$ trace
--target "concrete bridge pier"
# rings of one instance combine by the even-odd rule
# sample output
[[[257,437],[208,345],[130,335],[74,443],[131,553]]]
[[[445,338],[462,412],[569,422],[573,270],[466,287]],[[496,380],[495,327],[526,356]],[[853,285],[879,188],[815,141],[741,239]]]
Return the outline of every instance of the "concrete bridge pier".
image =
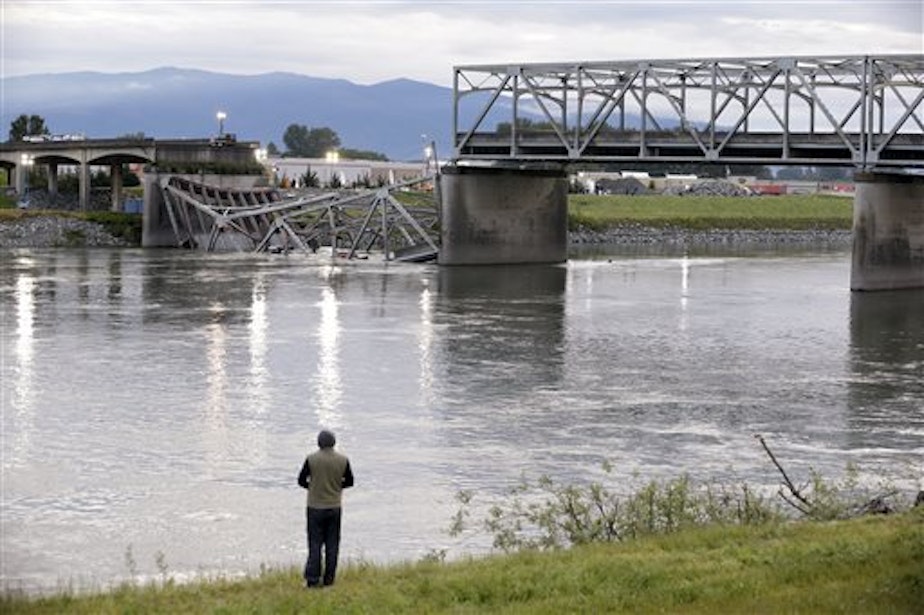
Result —
[[[24,191],[27,187],[28,175],[28,167],[24,164],[18,164],[15,168],[15,172],[14,185],[16,192],[20,197],[24,195]]]
[[[111,211],[116,212],[121,211],[122,196],[123,190],[123,184],[122,165],[119,163],[110,164],[111,205]]]
[[[142,247],[176,247],[176,240],[172,228],[166,223],[168,215],[161,188],[161,177],[156,173],[145,173],[143,180],[143,206],[142,229]]]
[[[91,185],[90,166],[85,159],[79,164],[78,173],[79,197],[79,209],[83,211],[88,211],[90,207],[91,193]]]
[[[58,194],[58,165],[54,162],[47,163],[47,188],[49,196],[54,197]]]
[[[890,290],[908,288],[924,288],[924,176],[875,173],[859,173],[855,176],[856,188],[853,217],[853,252],[850,287],[855,291]]]
[[[494,167],[455,166],[443,168],[440,178],[441,200],[441,245],[439,259],[440,265],[457,265],[543,263],[558,263],[567,260],[567,178],[563,169],[529,169]]]

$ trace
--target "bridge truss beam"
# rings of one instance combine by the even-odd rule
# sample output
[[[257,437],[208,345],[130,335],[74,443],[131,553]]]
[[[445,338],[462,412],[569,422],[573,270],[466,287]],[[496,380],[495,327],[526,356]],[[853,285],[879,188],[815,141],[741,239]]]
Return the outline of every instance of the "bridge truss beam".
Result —
[[[882,167],[924,167],[924,54],[844,57],[788,57],[753,59],[711,59],[460,66],[454,68],[454,157],[462,160],[585,162],[632,161],[854,166],[867,171]]]

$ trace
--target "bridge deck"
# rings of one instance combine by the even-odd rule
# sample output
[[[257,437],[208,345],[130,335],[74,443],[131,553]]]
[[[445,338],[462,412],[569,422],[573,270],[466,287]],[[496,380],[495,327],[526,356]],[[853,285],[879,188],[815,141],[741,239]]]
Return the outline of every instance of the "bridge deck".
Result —
[[[583,148],[577,158],[585,162],[630,161],[673,162],[713,162],[725,164],[778,164],[822,166],[827,165],[850,165],[855,164],[854,155],[861,147],[861,134],[846,135],[847,140],[836,134],[791,134],[754,133],[740,134],[716,133],[713,141],[706,136],[698,140],[688,133],[672,131],[642,133],[638,131],[619,131],[597,137]],[[552,133],[520,131],[515,141],[510,136],[493,133],[475,133],[465,140],[465,145],[459,149],[459,158],[490,160],[509,159],[566,162],[575,160],[574,149]],[[878,166],[924,166],[924,134],[897,135],[880,153],[877,162]],[[724,142],[722,149],[714,146]],[[461,139],[466,135],[458,134],[456,138]]]

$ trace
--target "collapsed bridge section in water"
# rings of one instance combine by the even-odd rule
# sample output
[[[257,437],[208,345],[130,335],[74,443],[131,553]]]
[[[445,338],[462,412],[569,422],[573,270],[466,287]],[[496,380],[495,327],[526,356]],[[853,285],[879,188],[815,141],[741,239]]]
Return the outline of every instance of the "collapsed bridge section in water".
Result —
[[[386,260],[434,260],[438,255],[439,195],[436,177],[431,176],[357,192],[319,191],[285,194],[275,188],[223,188],[175,175],[156,177],[156,184],[148,192],[158,195],[146,204],[145,246],[166,245],[211,251],[300,252],[312,253],[327,246],[335,257],[362,258],[379,251]]]

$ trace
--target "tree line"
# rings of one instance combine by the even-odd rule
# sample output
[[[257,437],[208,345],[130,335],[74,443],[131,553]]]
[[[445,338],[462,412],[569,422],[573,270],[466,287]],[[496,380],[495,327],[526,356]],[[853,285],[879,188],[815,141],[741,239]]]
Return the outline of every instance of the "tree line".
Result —
[[[269,154],[293,157],[323,158],[332,152],[337,152],[339,158],[388,161],[388,157],[379,152],[342,147],[341,139],[335,130],[328,127],[320,127],[310,128],[305,125],[292,123],[288,126],[283,135],[283,142],[286,148],[286,152],[279,152],[278,147],[270,141],[267,148]]]
[[[21,141],[25,136],[35,136],[48,135],[51,133],[45,123],[45,119],[38,115],[21,114],[11,122],[9,133],[9,142]]]

